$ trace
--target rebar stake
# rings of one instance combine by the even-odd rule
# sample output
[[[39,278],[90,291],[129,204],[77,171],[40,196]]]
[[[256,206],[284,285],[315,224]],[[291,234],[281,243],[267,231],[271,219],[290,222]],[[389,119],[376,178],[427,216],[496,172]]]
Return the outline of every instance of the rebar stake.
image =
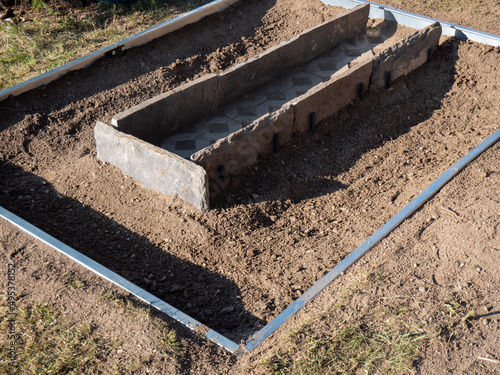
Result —
[[[315,112],[311,112],[310,115],[310,120],[309,129],[311,132],[315,132],[316,118],[316,114]]]
[[[274,133],[273,138],[273,151],[274,153],[278,153],[279,151],[279,133]]]
[[[390,90],[391,89],[391,85],[392,71],[387,71],[385,74],[385,86],[386,90]]]

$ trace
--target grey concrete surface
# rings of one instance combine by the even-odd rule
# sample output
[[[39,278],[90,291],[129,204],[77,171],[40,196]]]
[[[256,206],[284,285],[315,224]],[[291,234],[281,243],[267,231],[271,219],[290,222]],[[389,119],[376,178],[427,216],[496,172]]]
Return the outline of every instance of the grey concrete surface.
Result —
[[[183,200],[191,204],[200,211],[204,211],[209,208],[208,185],[207,173],[204,168],[167,151],[137,138],[119,131],[104,123],[98,121],[94,130],[98,158],[119,168],[123,173],[141,183],[145,188],[157,191],[167,195],[177,195]]]

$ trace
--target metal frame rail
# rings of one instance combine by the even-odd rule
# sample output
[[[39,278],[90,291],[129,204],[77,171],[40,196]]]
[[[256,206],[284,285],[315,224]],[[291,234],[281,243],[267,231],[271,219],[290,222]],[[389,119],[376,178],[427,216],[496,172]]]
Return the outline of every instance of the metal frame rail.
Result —
[[[361,4],[370,3],[370,9],[369,18],[379,18],[396,22],[401,25],[418,29],[423,28],[435,22],[439,22],[442,27],[442,35],[453,36],[459,39],[469,39],[473,41],[494,46],[500,46],[500,36],[458,25],[409,12],[383,5],[363,0],[321,0],[323,3],[336,6],[340,6],[349,9]]]
[[[444,173],[426,189],[390,220],[276,317],[248,340],[245,345],[239,345],[187,315],[105,267],[70,247],[0,206],[0,216],[20,229],[65,255],[86,268],[123,289],[166,314],[192,330],[196,330],[201,327],[208,331],[204,336],[236,355],[252,350],[275,331],[336,278],[434,195],[469,163],[500,139],[500,128],[491,135]],[[128,48],[145,43],[151,40],[223,9],[237,2],[239,0],[217,0],[213,2],[138,34],[48,72],[25,82],[0,92],[0,101],[11,95],[17,95],[47,83],[58,78],[72,70],[84,68],[103,56],[107,52],[120,47]],[[370,3],[370,17],[388,19],[413,28],[423,28],[437,20],[374,3]],[[495,35],[440,21],[444,35],[451,35],[462,39],[466,38],[478,42],[500,47],[500,36]],[[325,3],[350,8],[369,2],[362,0],[321,0]]]

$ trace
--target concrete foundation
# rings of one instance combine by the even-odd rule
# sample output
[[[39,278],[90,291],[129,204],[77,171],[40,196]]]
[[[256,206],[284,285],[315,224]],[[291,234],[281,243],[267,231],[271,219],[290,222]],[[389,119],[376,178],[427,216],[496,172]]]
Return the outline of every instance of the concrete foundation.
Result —
[[[363,43],[350,48],[346,43],[365,32],[368,18],[368,5],[362,5],[346,12],[331,21],[309,30],[290,40],[272,48],[263,54],[238,65],[219,75],[208,75],[145,102],[113,117],[111,126],[98,122],[95,129],[97,156],[102,160],[113,164],[148,188],[170,195],[175,194],[202,211],[209,208],[209,183],[212,192],[216,192],[224,183],[224,176],[236,174],[238,170],[256,162],[259,155],[272,152],[275,147],[289,141],[293,133],[307,131],[310,126],[311,113],[315,112],[315,120],[319,121],[335,113],[371,87],[383,88],[399,77],[407,74],[427,61],[429,54],[437,45],[441,32],[440,24],[433,24],[375,55],[371,43]],[[340,63],[336,56],[338,50],[343,52],[344,60]],[[300,66],[309,63],[315,67],[300,70]],[[328,57],[319,57],[336,48]],[[206,120],[211,113],[216,115]]]

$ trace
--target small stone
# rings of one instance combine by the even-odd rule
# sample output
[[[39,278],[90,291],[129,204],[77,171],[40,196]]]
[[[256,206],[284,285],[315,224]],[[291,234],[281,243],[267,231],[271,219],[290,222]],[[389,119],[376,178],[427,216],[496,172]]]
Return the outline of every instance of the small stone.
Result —
[[[187,309],[192,308],[192,304],[191,303],[187,303],[186,306],[186,308],[189,308]]]
[[[269,217],[271,221],[276,222],[277,221],[277,217],[274,215],[270,215]]]
[[[254,249],[248,249],[246,252],[246,257],[255,257],[253,256],[257,255],[257,251]]]
[[[480,179],[481,178],[485,178],[489,176],[488,175],[485,171],[481,171],[479,174]]]
[[[257,199],[261,197],[259,194],[254,194],[256,193],[252,194],[253,199]]]
[[[132,259],[136,257],[136,254],[131,254],[130,257]]]
[[[419,264],[415,263],[414,262],[413,267],[417,268],[415,267],[418,267],[418,265]]]
[[[171,292],[169,293],[175,293],[180,292],[184,290],[184,287],[180,285],[176,284],[172,284],[172,286],[171,286],[169,291]]]
[[[234,307],[232,306],[228,306],[221,309],[220,313],[223,314],[228,314],[234,311]]]
[[[150,283],[151,285],[151,280],[149,278],[145,278],[143,279],[145,283],[149,285]]]
[[[484,326],[488,325],[489,321],[489,319],[484,319],[483,318],[482,323]]]
[[[152,273],[151,272],[148,276],[149,279],[153,279],[154,278],[154,274]]]
[[[167,277],[168,276],[164,275],[158,280],[161,282],[165,281]]]
[[[427,291],[427,288],[423,286],[421,286],[418,288],[421,293],[422,291],[422,293]]]

